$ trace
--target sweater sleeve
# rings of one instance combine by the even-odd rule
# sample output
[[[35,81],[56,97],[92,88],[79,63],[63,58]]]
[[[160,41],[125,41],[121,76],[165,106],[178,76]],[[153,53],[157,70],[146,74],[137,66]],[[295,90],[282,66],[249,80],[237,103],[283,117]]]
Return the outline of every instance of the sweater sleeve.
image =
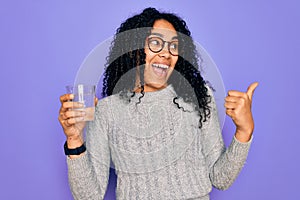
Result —
[[[87,123],[86,140],[86,146],[87,150],[84,155],[79,158],[71,159],[67,156],[68,174],[69,182],[70,186],[74,199],[87,200],[94,200],[103,199],[105,194],[108,182],[110,162],[110,152],[108,144],[109,118],[109,111],[107,101],[103,100],[99,101],[95,111],[95,120]]]
[[[218,115],[215,101],[212,93],[210,89],[209,92],[212,98],[211,103],[211,115],[207,127],[204,128],[203,133],[202,144],[203,148],[202,151],[205,157],[206,164],[208,168],[209,172],[209,177],[213,186],[220,190],[224,190],[229,188],[237,177],[241,170],[246,160],[252,139],[246,143],[239,142],[234,136],[231,143],[228,148],[226,148],[223,140],[219,123],[218,119]]]

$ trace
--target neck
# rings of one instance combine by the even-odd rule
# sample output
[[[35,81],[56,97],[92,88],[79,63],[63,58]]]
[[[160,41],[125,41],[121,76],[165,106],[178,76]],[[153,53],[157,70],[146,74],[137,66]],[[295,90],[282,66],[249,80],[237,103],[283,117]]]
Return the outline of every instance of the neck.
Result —
[[[165,84],[159,87],[153,87],[155,86],[145,84],[144,87],[144,92],[153,92],[161,90],[167,87],[169,85]],[[138,87],[134,89],[134,92],[140,93],[142,91],[141,87]]]

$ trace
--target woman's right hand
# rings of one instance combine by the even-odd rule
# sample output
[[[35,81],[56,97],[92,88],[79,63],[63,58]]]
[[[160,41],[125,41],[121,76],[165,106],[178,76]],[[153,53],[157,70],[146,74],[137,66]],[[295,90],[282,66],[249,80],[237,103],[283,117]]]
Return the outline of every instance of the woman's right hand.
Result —
[[[83,134],[83,130],[86,124],[84,120],[85,112],[81,110],[78,110],[78,108],[82,108],[84,104],[77,102],[73,102],[74,95],[72,94],[65,94],[60,97],[61,105],[61,106],[58,119],[60,123],[67,138],[67,142],[68,148],[76,148],[80,146],[84,143]]]

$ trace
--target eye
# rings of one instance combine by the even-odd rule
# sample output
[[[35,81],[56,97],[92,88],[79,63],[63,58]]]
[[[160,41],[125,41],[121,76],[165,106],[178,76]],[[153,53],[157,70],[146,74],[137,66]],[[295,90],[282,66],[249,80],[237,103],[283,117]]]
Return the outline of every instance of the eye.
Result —
[[[173,41],[175,42],[170,43],[170,49],[174,50],[178,50],[178,41]]]
[[[152,46],[161,46],[161,41],[157,38],[150,38],[149,40],[149,44]]]

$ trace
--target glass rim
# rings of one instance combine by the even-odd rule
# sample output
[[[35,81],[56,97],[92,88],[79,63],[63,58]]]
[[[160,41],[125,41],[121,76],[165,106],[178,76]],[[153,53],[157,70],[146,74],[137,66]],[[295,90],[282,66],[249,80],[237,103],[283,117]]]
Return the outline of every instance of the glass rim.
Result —
[[[174,42],[180,42],[178,41],[166,41],[159,37],[148,37],[147,39],[148,47],[152,52],[157,53],[158,53],[164,49],[165,45],[166,42],[168,45],[168,51],[171,55],[176,56],[180,55],[179,54],[179,51],[176,52],[178,53],[172,53],[170,49],[170,45]],[[158,39],[162,41],[162,44],[159,50],[156,51],[154,50],[150,47],[150,42],[148,41],[152,39],[154,38]]]

